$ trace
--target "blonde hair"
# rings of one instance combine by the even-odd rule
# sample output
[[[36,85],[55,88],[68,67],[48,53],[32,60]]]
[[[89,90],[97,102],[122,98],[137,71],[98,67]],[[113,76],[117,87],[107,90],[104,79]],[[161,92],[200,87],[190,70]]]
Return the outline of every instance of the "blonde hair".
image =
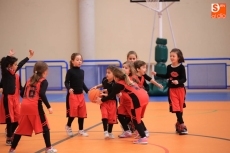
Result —
[[[130,72],[129,76],[132,76],[136,74],[136,69],[135,71],[134,63],[130,61],[127,61],[123,63],[124,66],[124,64],[128,66],[130,70]]]
[[[125,81],[127,85],[132,85],[133,83],[130,79],[128,75],[120,68],[115,68],[114,67],[113,72],[114,77],[118,78],[120,80],[124,80]]]
[[[30,85],[34,86],[35,85],[37,84],[42,77],[43,73],[48,69],[48,65],[44,62],[43,61],[39,61],[35,63],[33,71],[33,74],[30,79]]]

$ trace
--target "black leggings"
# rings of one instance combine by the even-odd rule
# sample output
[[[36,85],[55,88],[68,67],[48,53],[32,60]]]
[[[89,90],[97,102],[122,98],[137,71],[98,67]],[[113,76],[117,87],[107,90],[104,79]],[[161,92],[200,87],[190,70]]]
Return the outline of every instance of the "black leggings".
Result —
[[[144,125],[143,127],[144,124],[141,124],[144,122],[142,122],[138,124],[136,120],[134,118],[133,123],[141,138],[142,138],[146,137]]]
[[[183,117],[183,112],[176,112],[177,121],[181,124],[185,123],[184,122],[183,119],[182,115]]]
[[[18,125],[18,122],[15,122],[11,123],[7,123],[6,129],[7,131],[7,138],[11,138]]]
[[[78,120],[79,130],[83,130],[84,118],[78,118]],[[71,127],[72,123],[75,118],[76,117],[68,117],[67,126]]]
[[[51,146],[50,138],[50,134],[49,129],[48,131],[44,131],[43,133],[43,137],[45,142],[46,148],[50,148]],[[13,140],[11,147],[12,149],[16,149],[17,146],[21,138],[21,135],[15,134]]]
[[[126,115],[124,115],[118,114],[118,119],[124,131],[128,131],[129,129],[127,123],[127,119]]]
[[[104,131],[108,131],[108,133],[112,133],[113,125],[114,124],[108,124],[108,119],[104,118],[102,119],[103,127]]]

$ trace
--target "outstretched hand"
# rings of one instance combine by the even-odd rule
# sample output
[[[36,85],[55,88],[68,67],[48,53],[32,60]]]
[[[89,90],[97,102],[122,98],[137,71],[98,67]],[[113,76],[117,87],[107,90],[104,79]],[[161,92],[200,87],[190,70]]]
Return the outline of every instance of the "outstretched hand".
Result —
[[[152,73],[152,75],[156,76],[156,72],[154,71],[150,73]]]
[[[29,56],[30,59],[34,54],[34,51],[33,50],[29,50],[30,55]]]
[[[9,56],[13,56],[15,53],[12,48],[9,52]]]

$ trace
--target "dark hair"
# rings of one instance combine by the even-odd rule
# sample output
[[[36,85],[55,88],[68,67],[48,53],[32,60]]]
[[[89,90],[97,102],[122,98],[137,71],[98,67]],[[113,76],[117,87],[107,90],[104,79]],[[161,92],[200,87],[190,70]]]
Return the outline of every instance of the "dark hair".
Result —
[[[138,60],[134,62],[134,66],[136,70],[139,69],[141,68],[139,67],[146,65],[146,63],[144,61]]]
[[[127,54],[127,60],[129,56],[133,54],[137,57],[135,58],[138,58],[137,53],[134,51],[129,51]]]
[[[136,71],[134,67],[134,66],[133,62],[127,61],[122,64],[124,65],[125,64],[130,68],[130,72],[129,76],[135,75]]]
[[[127,74],[120,68],[116,68],[118,67],[114,68],[114,70],[112,72],[114,76],[115,77],[119,79],[120,80],[124,80],[125,81],[127,85],[131,85],[132,83],[132,82]]]
[[[110,65],[106,68],[109,70],[112,72],[113,72],[113,70],[117,67],[113,65]]]
[[[33,74],[30,79],[30,85],[36,85],[42,77],[43,73],[48,69],[48,65],[44,62],[43,61],[39,61],[35,63],[33,71]]]
[[[170,53],[173,52],[177,54],[178,58],[178,63],[180,63],[185,62],[182,51],[180,49],[176,48],[172,49]]]
[[[75,57],[80,55],[83,61],[83,58],[81,54],[79,53],[73,53],[71,56],[70,64],[70,68],[73,68],[74,67],[72,63],[72,62],[75,58]]]
[[[11,66],[16,62],[17,62],[18,59],[16,57],[12,56],[8,56],[7,58],[5,57],[2,58],[0,63],[1,67],[2,76],[3,75],[4,75],[5,70],[10,66]]]

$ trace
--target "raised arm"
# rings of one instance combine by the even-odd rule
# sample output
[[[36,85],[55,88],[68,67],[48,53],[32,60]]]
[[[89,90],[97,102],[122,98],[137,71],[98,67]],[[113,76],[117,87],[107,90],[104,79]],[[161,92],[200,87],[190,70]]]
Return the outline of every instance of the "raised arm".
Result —
[[[16,70],[17,71],[22,68],[25,63],[28,62],[30,58],[34,55],[34,51],[33,50],[29,50],[29,56],[25,58],[21,61],[18,63],[18,66]]]

